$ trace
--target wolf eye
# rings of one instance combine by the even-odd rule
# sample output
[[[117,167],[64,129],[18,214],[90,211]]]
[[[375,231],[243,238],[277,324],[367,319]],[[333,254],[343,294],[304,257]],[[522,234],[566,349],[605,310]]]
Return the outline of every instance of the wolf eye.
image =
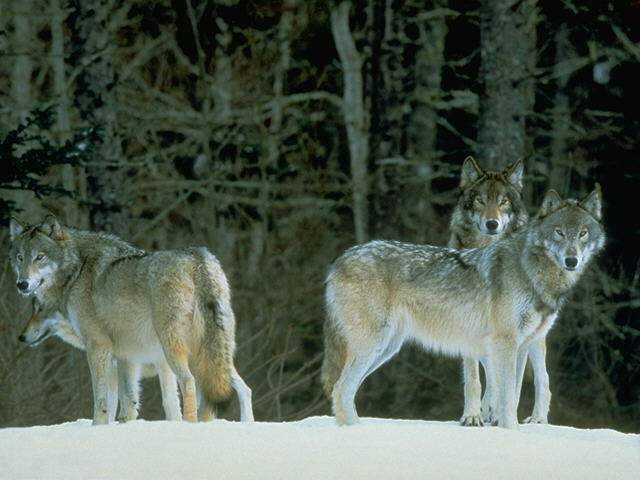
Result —
[[[510,202],[508,198],[506,197],[504,197],[500,202],[500,206],[505,206],[509,204]]]
[[[484,205],[485,204],[484,200],[480,197],[475,197],[475,202],[480,205]]]
[[[20,254],[17,254],[16,257],[19,262],[22,262],[23,258],[24,257]]]
[[[588,233],[588,230],[585,229],[581,231],[580,232],[579,234],[580,238],[584,238]]]
[[[45,255],[43,253],[39,253],[35,258],[36,261],[40,261],[44,259]]]
[[[564,237],[564,234],[560,228],[556,228],[555,231],[556,234],[561,237]]]

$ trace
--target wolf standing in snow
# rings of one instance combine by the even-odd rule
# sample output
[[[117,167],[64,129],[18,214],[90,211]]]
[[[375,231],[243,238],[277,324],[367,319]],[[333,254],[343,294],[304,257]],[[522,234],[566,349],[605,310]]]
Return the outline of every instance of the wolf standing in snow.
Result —
[[[94,424],[103,424],[108,422],[107,401],[109,390],[108,377],[113,356],[117,359],[126,404],[120,406],[126,411],[136,408],[134,399],[135,365],[167,361],[177,377],[183,400],[183,418],[188,421],[205,420],[213,418],[216,403],[227,399],[233,388],[238,395],[242,420],[252,421],[251,391],[238,374],[233,363],[235,344],[235,323],[227,280],[217,259],[204,248],[168,251],[149,252],[136,248],[114,236],[64,227],[52,216],[48,216],[40,225],[26,229],[16,221],[11,222],[11,262],[17,277],[17,287],[23,295],[34,295],[42,304],[52,305],[68,319],[86,348],[93,386]],[[200,395],[200,408],[197,413],[196,386]]]
[[[137,365],[131,363],[132,386],[129,393],[133,396],[130,403],[124,396],[126,392],[124,370],[117,367],[117,360],[113,357],[110,371],[107,375],[108,386],[107,411],[109,423],[115,419],[119,393],[121,406],[119,418],[124,422],[136,419],[138,414],[139,396],[139,381],[141,377],[147,378],[157,375],[160,382],[163,406],[166,420],[180,420],[182,416],[178,394],[176,377],[166,361],[162,360],[152,364]],[[36,347],[53,335],[65,342],[81,350],[86,350],[83,340],[74,330],[70,322],[65,318],[51,305],[44,304],[34,297],[32,314],[19,337],[20,341],[25,343],[31,347]],[[124,405],[129,405],[129,410],[125,411]],[[118,383],[122,384],[119,388]]]
[[[490,244],[523,227],[529,219],[522,199],[523,177],[523,163],[518,160],[501,172],[486,171],[479,167],[472,157],[467,157],[463,163],[460,182],[460,195],[452,216],[450,224],[451,234],[448,247],[458,249],[479,248]],[[463,414],[460,421],[463,426],[478,426],[493,422],[491,404],[492,393],[487,382],[484,396],[481,403],[481,388],[478,360],[470,358],[464,358],[463,363],[465,401]],[[534,423],[547,423],[551,395],[545,361],[546,355],[546,346],[545,337],[541,337],[538,341],[532,343],[529,353],[533,366],[536,392],[534,412],[524,421]],[[518,385],[522,384],[521,376],[518,380]],[[487,365],[483,364],[486,372]]]
[[[362,380],[397,353],[405,341],[414,340],[429,349],[476,359],[484,358],[488,365],[488,382],[495,397],[493,401],[498,425],[505,428],[517,428],[516,396],[518,372],[523,368],[529,345],[549,332],[563,303],[594,254],[603,248],[605,239],[601,222],[601,195],[598,187],[582,201],[562,200],[554,190],[547,192],[537,216],[518,232],[482,248],[461,250],[388,241],[374,241],[351,248],[333,263],[326,281],[326,300],[328,316],[325,326],[325,356],[322,375],[325,391],[331,391],[333,410],[338,424],[353,424],[358,422],[354,399]]]

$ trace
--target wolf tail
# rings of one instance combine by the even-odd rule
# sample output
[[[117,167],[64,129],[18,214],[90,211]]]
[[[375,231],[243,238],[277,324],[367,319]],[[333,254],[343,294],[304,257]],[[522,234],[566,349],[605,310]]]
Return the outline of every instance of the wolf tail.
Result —
[[[196,288],[200,310],[203,317],[203,335],[201,341],[191,362],[193,371],[201,396],[201,403],[208,407],[215,412],[215,404],[228,400],[232,389],[231,378],[233,366],[233,358],[235,350],[235,319],[231,306],[230,290],[226,278],[219,262],[208,250],[201,248],[195,252],[198,259],[196,275]]]
[[[340,333],[338,327],[338,319],[332,307],[330,288],[329,283],[327,286],[327,318],[324,324],[324,356],[321,371],[321,380],[323,389],[327,397],[331,398],[333,387],[341,374],[345,364],[347,347],[346,341]]]

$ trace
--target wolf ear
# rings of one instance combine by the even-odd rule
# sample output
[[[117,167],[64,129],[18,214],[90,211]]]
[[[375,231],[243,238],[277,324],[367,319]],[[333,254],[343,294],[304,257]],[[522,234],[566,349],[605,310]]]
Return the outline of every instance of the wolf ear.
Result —
[[[600,185],[597,182],[594,190],[582,200],[580,201],[580,205],[585,209],[591,213],[597,220],[601,220],[602,216],[602,197]]]
[[[460,188],[464,188],[474,182],[479,178],[484,175],[484,171],[479,167],[473,157],[469,156],[465,158],[462,168],[460,184]]]
[[[559,194],[555,190],[550,189],[545,195],[541,206],[538,215],[543,218],[562,204],[562,200]]]
[[[66,239],[66,235],[65,235],[62,227],[55,216],[49,213],[44,219],[39,227],[40,230],[54,240],[62,240]]]
[[[12,241],[25,231],[25,226],[20,223],[16,218],[12,217],[11,216],[10,223],[10,241]]]
[[[504,177],[513,185],[519,190],[522,190],[523,186],[523,182],[524,168],[522,160],[516,160],[503,171]]]

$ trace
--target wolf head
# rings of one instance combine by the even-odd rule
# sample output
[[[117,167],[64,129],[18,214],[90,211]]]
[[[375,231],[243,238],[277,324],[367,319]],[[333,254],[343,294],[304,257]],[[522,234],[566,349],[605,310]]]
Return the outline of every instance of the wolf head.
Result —
[[[11,219],[10,226],[10,261],[16,276],[16,285],[20,293],[24,295],[36,294],[39,288],[45,288],[50,284],[59,268],[63,258],[63,249],[61,243],[66,237],[62,227],[53,216],[49,214],[39,226],[27,226],[23,225],[15,219]]]
[[[467,224],[470,224],[481,233],[485,235],[499,235],[514,227],[514,223],[524,223],[522,216],[526,221],[526,212],[521,197],[523,185],[523,164],[519,159],[500,172],[486,171],[479,167],[472,157],[467,157],[463,163],[460,184],[462,191],[459,206]]]
[[[562,200],[558,193],[553,190],[547,192],[535,220],[536,226],[530,233],[533,243],[543,249],[547,256],[555,262],[559,268],[569,272],[581,272],[588,263],[592,256],[603,248],[605,243],[605,236],[602,224],[602,201],[600,188],[597,184],[595,189],[581,201],[572,199]]]
[[[27,344],[32,347],[35,347],[51,336],[55,334],[58,325],[62,318],[59,313],[51,312],[47,312],[40,303],[34,300],[32,314],[22,332],[18,337],[19,341]]]

